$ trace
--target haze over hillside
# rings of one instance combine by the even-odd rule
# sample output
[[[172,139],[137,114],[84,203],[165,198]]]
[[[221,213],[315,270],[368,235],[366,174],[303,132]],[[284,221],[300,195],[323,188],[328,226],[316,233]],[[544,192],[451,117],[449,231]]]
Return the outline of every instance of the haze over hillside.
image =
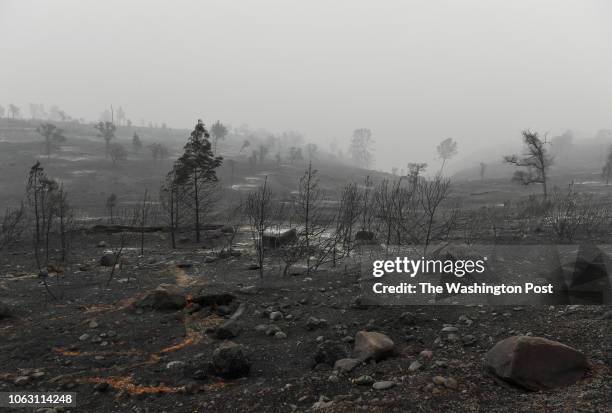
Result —
[[[354,128],[370,128],[376,141],[376,168],[389,170],[411,161],[434,162],[436,143],[451,136],[459,143],[459,158],[448,166],[450,171],[460,169],[459,159],[483,148],[496,148],[502,142],[520,142],[520,131],[527,127],[556,136],[571,128],[587,138],[611,124],[612,80],[608,71],[612,65],[611,28],[612,4],[607,1],[570,2],[540,1],[535,8],[532,1],[499,2],[467,1],[412,2],[359,0],[347,2],[267,0],[255,2],[187,1],[164,4],[141,1],[82,2],[73,0],[43,1],[6,0],[0,3],[0,47],[5,64],[0,66],[0,101],[4,106],[11,102],[25,108],[29,102],[57,105],[74,117],[95,120],[112,104],[123,107],[136,124],[151,122],[189,129],[196,118],[218,119],[237,127],[244,123],[279,133],[286,130],[298,130],[326,149],[332,143],[345,149]]]

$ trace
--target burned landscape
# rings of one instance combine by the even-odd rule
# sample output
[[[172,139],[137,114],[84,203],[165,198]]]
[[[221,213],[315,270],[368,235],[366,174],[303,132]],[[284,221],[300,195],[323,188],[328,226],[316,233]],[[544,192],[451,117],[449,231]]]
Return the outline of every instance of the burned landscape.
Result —
[[[180,0],[172,3],[109,0],[105,2],[7,0],[0,2],[0,334],[0,411],[49,413],[104,412],[608,412],[612,411],[612,149],[611,6],[606,0],[485,2],[475,0],[428,2],[386,0],[233,2]]]
[[[453,181],[442,177],[399,176],[338,165],[323,156],[278,163],[271,159],[255,166],[237,157],[230,172],[219,164],[219,182],[203,196],[199,240],[194,227],[193,205],[185,201],[168,203],[168,180],[149,190],[129,187],[120,195],[98,194],[102,208],[89,207],[92,197],[69,190],[77,182],[70,168],[89,170],[113,161],[104,158],[104,140],[72,136],[65,144],[81,150],[77,161],[62,161],[63,147],[56,148],[57,159],[27,151],[41,144],[2,142],[29,162],[2,160],[3,168],[15,181],[2,181],[9,188],[21,178],[25,193],[28,173],[45,182],[47,170],[63,177],[64,186],[43,187],[37,194],[39,210],[53,211],[40,216],[40,241],[36,242],[36,214],[31,187],[22,205],[7,209],[4,219],[2,261],[2,390],[71,391],[78,393],[78,411],[303,411],[322,409],[329,411],[414,411],[418,410],[475,411],[539,410],[603,411],[610,400],[609,308],[577,296],[560,305],[453,305],[452,298],[427,306],[370,305],[364,300],[363,279],[368,278],[367,257],[378,254],[454,255],[480,244],[528,245],[597,243],[605,253],[609,231],[608,186],[576,183],[568,190],[555,188],[547,202],[507,179]],[[485,355],[499,340],[522,335],[547,338],[578,349],[589,359],[586,373],[570,388],[531,388],[501,381],[485,368]],[[359,332],[381,333],[393,342],[383,355],[358,357],[354,348]],[[103,181],[138,162],[155,162],[156,168],[177,166],[170,160],[136,160],[122,160],[118,172],[114,167],[96,172]],[[14,137],[37,122],[4,119]],[[428,221],[423,205],[436,201],[430,227],[416,224]],[[66,131],[85,130],[86,126],[59,123]],[[351,176],[357,181],[342,185],[341,175]],[[119,127],[119,136],[132,134],[130,127]],[[223,150],[231,151],[234,137],[230,137]],[[225,357],[220,349],[235,343]],[[153,178],[130,176],[148,183]],[[203,128],[202,143],[210,147]]]

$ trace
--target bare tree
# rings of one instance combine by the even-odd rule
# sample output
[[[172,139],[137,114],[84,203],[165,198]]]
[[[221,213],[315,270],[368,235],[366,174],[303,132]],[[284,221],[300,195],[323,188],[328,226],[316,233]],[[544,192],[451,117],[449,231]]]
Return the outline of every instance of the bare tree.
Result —
[[[546,146],[546,141],[541,140],[537,132],[526,130],[522,132],[525,149],[525,153],[521,156],[515,154],[504,157],[505,162],[523,169],[516,170],[512,180],[528,186],[533,183],[537,183],[542,184],[544,201],[547,197],[547,189],[548,171],[553,162],[553,158],[548,152]]]
[[[163,209],[166,223],[167,223],[171,239],[171,245],[173,249],[176,249],[176,234],[180,228],[181,220],[183,216],[183,207],[185,200],[185,189],[178,181],[175,167],[167,175],[160,191],[160,201]]]
[[[19,241],[25,226],[25,209],[23,203],[17,208],[7,208],[2,217],[0,224],[0,250],[1,250],[12,243]]]
[[[450,192],[450,180],[438,175],[431,180],[425,180],[420,182],[416,189],[416,195],[415,202],[417,203],[414,215],[410,217],[410,232],[415,243],[419,244],[423,246],[423,253],[426,254],[428,248],[432,241],[446,239],[454,227],[456,219],[457,212],[454,208],[444,211],[441,204],[446,200]]]
[[[265,248],[263,240],[265,232],[270,228],[274,216],[272,194],[267,182],[267,176],[262,186],[255,191],[248,194],[245,206],[245,211],[248,218],[251,229],[252,236],[257,255],[257,261],[259,266],[260,276],[263,279],[265,254]]]

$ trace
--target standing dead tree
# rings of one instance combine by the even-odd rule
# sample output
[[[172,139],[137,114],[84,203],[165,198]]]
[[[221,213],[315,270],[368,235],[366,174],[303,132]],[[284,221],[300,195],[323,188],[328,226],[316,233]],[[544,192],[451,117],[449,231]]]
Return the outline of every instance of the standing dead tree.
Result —
[[[439,175],[431,180],[420,182],[416,190],[415,204],[413,209],[414,213],[409,216],[409,232],[414,243],[422,245],[424,254],[426,254],[428,248],[432,241],[446,239],[455,225],[457,215],[457,211],[453,208],[445,210],[442,207],[442,203],[448,198],[450,191],[450,180]]]
[[[317,170],[312,168],[312,163],[309,162],[308,168],[300,179],[297,198],[295,201],[295,214],[299,224],[304,227],[299,233],[299,238],[304,239],[304,253],[306,257],[307,275],[309,275],[311,270],[310,261],[313,250],[317,248],[312,243],[313,239],[318,238],[325,230],[322,220],[320,203],[322,199],[322,194],[319,187],[319,181]]]
[[[245,206],[245,211],[249,221],[252,236],[257,256],[257,261],[259,266],[260,278],[263,278],[265,254],[264,237],[265,232],[269,229],[272,224],[274,213],[274,207],[272,199],[272,193],[268,185],[267,176],[263,184],[255,191],[248,194]]]
[[[173,168],[167,175],[160,190],[160,201],[162,209],[164,213],[164,218],[169,230],[172,248],[176,250],[176,235],[180,229],[180,227],[184,213],[185,195],[185,188],[177,181],[176,168]]]
[[[514,154],[503,157],[505,162],[523,169],[515,171],[513,181],[526,185],[537,183],[542,184],[544,201],[547,197],[548,170],[553,163],[553,158],[546,147],[546,140],[541,140],[537,132],[526,130],[522,132],[525,149],[525,153],[521,156]]]
[[[8,208],[5,210],[0,223],[0,250],[19,240],[25,227],[25,209],[23,203],[19,207],[14,209]]]

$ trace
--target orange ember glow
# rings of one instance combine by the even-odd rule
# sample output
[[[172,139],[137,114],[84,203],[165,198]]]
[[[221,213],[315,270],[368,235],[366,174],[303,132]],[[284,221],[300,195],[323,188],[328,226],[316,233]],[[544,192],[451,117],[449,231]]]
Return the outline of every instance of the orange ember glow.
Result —
[[[167,386],[162,384],[158,386],[140,386],[133,383],[133,376],[126,376],[124,377],[106,377],[102,378],[98,377],[81,379],[80,381],[90,383],[100,383],[105,382],[115,389],[124,391],[131,394],[159,394],[176,393],[181,391],[181,387]]]

